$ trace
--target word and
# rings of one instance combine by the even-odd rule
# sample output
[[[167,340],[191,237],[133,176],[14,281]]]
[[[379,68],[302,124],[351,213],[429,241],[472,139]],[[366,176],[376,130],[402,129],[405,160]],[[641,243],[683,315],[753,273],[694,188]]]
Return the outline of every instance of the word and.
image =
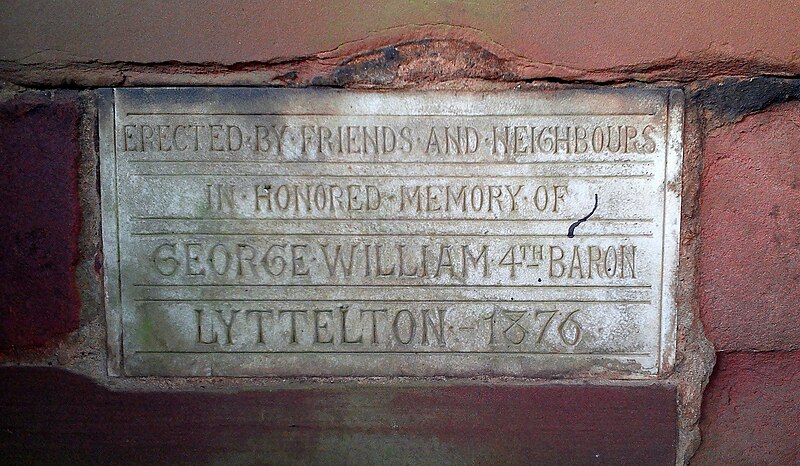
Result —
[[[281,157],[324,159],[366,155],[403,157],[413,155],[428,157],[484,155],[497,159],[501,156],[615,153],[613,154],[653,154],[657,148],[654,126],[623,124],[568,126],[545,121],[535,122],[518,121],[478,126],[465,125],[461,122],[423,127],[382,124],[364,124],[322,125],[274,123],[266,121],[249,125],[238,123],[200,124],[186,122],[163,124],[142,123],[122,125],[120,130],[121,150],[132,153],[178,153],[195,152],[260,154]]]

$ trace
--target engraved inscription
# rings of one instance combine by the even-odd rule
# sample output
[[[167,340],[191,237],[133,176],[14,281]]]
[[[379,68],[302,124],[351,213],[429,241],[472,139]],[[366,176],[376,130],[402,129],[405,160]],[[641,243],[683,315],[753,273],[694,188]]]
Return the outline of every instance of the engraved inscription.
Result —
[[[490,121],[480,127],[430,125],[423,128],[393,125],[368,125],[355,121],[339,126],[302,124],[288,125],[270,124],[266,121],[247,125],[239,123],[209,124],[193,124],[185,121],[168,124],[127,124],[122,127],[122,149],[126,152],[155,153],[210,152],[248,153],[281,157],[297,153],[319,157],[331,157],[339,155],[370,154],[383,156],[419,153],[428,156],[461,155],[475,154],[488,148],[493,155],[562,154],[653,154],[656,150],[656,127],[652,125],[611,125],[559,126],[544,122],[545,126],[528,125],[524,118],[517,118],[513,125],[499,126]]]
[[[330,376],[411,375],[499,375],[632,378],[657,376],[670,369],[674,356],[675,301],[671,294],[677,260],[679,197],[664,187],[680,175],[682,94],[671,90],[464,93],[442,92],[392,93],[319,90],[190,88],[182,89],[121,89],[101,91],[101,173],[109,342],[109,371],[116,375]]]

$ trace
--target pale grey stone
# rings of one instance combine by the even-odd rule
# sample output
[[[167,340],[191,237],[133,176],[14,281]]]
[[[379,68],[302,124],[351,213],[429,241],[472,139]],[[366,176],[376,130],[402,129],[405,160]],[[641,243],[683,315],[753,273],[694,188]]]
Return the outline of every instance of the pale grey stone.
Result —
[[[647,378],[665,375],[675,363],[675,285],[678,259],[683,93],[669,89],[537,92],[382,92],[232,88],[164,88],[101,90],[100,111],[102,211],[110,373],[115,375],[234,376],[504,375],[546,377]]]

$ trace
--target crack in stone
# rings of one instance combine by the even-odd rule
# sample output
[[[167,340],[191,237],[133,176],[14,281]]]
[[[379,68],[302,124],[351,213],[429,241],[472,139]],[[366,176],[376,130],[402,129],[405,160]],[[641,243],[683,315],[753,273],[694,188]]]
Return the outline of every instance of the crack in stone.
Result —
[[[598,206],[599,201],[597,192],[595,194],[595,202],[594,206],[592,210],[589,214],[573,223],[569,228],[567,233],[568,238],[574,238],[574,231],[576,227],[585,222],[594,214]]]

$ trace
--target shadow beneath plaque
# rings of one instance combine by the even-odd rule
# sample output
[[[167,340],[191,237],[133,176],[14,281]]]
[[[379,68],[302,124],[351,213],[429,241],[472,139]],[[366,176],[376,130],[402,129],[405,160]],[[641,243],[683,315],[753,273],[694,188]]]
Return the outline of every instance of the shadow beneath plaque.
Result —
[[[562,463],[579,464],[674,464],[676,436],[675,391],[665,386],[618,387],[577,385],[490,385],[470,382],[388,385],[320,384],[235,392],[174,391],[142,392],[108,390],[85,377],[54,368],[0,367],[0,456],[5,464],[301,464],[500,464]]]

